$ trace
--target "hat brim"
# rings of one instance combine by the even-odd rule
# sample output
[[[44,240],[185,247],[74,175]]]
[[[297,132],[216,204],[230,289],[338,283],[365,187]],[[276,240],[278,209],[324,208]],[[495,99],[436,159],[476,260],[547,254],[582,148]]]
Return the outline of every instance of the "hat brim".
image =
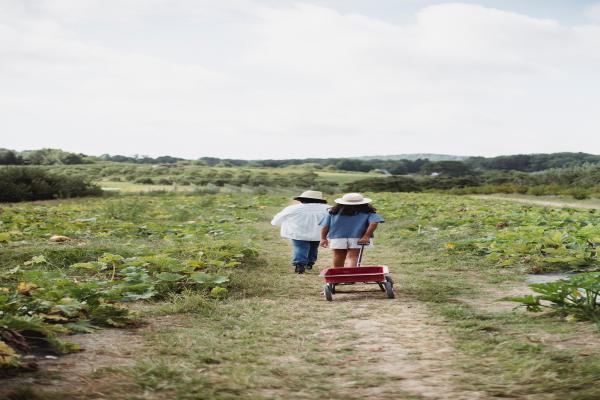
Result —
[[[302,196],[298,196],[293,198],[295,200],[300,200],[304,199],[315,200],[321,201],[326,203],[327,201],[327,200],[323,198],[309,197]]]
[[[341,198],[337,198],[339,199],[335,199],[335,203],[343,205],[359,205],[368,204],[372,202],[372,199],[368,198],[363,198],[363,200],[359,202],[350,202],[346,201]]]

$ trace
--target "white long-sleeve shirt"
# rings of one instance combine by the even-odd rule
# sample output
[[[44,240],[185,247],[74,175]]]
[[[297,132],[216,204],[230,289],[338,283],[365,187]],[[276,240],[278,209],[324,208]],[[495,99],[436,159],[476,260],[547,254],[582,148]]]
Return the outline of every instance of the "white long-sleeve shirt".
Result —
[[[327,214],[329,206],[327,204],[315,203],[310,203],[306,204],[299,204],[288,206],[272,218],[271,224],[275,226],[281,226],[281,236],[286,238],[299,240],[314,241],[319,241],[321,228],[318,224]]]

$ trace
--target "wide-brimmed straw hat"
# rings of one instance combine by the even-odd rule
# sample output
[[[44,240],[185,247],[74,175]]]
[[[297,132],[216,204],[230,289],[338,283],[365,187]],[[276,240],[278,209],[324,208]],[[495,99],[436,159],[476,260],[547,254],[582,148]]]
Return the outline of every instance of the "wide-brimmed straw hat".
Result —
[[[347,193],[341,198],[335,199],[335,203],[343,205],[358,205],[367,204],[373,201],[372,200],[372,199],[364,197],[359,193]]]
[[[325,200],[321,191],[315,191],[309,190],[304,192],[300,195],[293,198],[296,200],[303,199],[312,199],[325,201]]]

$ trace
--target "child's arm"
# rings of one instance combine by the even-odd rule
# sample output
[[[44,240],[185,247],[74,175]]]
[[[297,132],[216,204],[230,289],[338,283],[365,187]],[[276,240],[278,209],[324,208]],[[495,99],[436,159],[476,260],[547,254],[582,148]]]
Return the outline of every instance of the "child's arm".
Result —
[[[324,248],[327,248],[328,246],[328,241],[327,236],[329,231],[329,227],[328,225],[321,227],[321,235],[320,246]]]
[[[288,206],[281,211],[272,218],[271,224],[275,226],[280,226],[285,218],[294,212],[293,206]]]
[[[377,222],[373,222],[369,224],[367,229],[362,237],[358,240],[358,244],[364,244],[366,245],[370,243],[370,239],[372,236],[378,225],[378,223]]]

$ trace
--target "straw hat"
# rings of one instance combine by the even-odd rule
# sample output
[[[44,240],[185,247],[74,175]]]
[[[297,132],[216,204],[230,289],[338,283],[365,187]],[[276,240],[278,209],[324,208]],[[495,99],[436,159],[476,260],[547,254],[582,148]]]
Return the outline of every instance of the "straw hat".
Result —
[[[304,192],[300,195],[293,198],[296,200],[303,198],[306,199],[310,199],[321,200],[325,201],[325,200],[321,191],[315,191],[309,190]]]
[[[373,199],[363,197],[360,193],[347,193],[341,198],[335,199],[335,203],[343,205],[358,205],[367,204],[373,201],[371,200]]]

